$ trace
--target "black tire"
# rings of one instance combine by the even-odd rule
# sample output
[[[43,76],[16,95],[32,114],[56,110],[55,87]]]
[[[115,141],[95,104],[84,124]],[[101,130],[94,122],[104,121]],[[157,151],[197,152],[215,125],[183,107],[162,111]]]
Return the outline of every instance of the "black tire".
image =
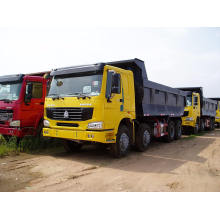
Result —
[[[175,136],[175,123],[172,121],[171,120],[168,124],[168,136],[167,134],[164,138],[167,143],[168,141],[168,143],[173,141]]]
[[[205,130],[205,123],[203,119],[201,119],[200,122],[200,131],[204,132],[203,131]]]
[[[211,130],[214,130],[215,128],[215,120],[213,119],[211,119]]]
[[[131,136],[129,130],[126,125],[121,125],[118,130],[118,133],[116,139],[116,143],[110,145],[110,151],[112,156],[116,158],[120,158],[127,155],[130,149],[131,143]]]
[[[138,151],[143,152],[147,150],[151,141],[152,135],[151,136],[151,131],[150,127],[146,124],[141,124],[138,129],[136,137],[136,143],[135,147]]]
[[[64,147],[67,153],[68,151],[68,153],[79,152],[81,150],[82,146],[82,144],[74,142],[75,141],[71,141],[67,140],[68,141],[65,141]]]
[[[174,139],[177,140],[181,138],[182,134],[182,124],[180,120],[177,120],[175,124],[175,132]]]
[[[43,135],[43,129],[44,125],[43,127],[43,121],[40,121],[38,126],[36,136],[41,139],[41,138],[45,137]]]
[[[194,134],[198,134],[199,130],[199,125],[198,120],[195,125],[195,127],[192,127],[192,133]]]
[[[206,129],[209,131],[210,131],[214,130],[213,125],[213,119],[210,119],[210,126]]]

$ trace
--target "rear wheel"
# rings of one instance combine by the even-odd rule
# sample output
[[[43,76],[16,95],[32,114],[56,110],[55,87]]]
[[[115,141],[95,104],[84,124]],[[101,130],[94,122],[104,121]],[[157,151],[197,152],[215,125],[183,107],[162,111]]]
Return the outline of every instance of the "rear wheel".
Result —
[[[180,120],[178,120],[177,122],[176,120],[175,127],[175,134],[174,139],[177,140],[181,138],[182,134],[182,124]]]
[[[173,121],[170,121],[168,124],[168,134],[169,135],[165,136],[165,141],[168,142],[168,143],[173,141],[175,136],[175,125]]]
[[[200,131],[204,131],[205,129],[205,123],[203,119],[201,119],[200,122]]]
[[[146,124],[141,124],[138,129],[136,137],[136,149],[141,152],[142,152],[148,149],[149,144],[151,140],[151,131],[150,127]]]
[[[118,130],[118,133],[116,139],[116,143],[110,145],[110,150],[113,157],[118,158],[125,156],[129,151],[131,143],[131,136],[129,130],[126,125],[121,125]]]
[[[215,128],[215,120],[213,119],[211,119],[211,130],[214,130]]]
[[[79,152],[81,150],[82,146],[82,144],[74,142],[75,141],[71,141],[67,140],[68,141],[65,141],[64,147],[67,153],[68,152],[70,153],[75,152]]]

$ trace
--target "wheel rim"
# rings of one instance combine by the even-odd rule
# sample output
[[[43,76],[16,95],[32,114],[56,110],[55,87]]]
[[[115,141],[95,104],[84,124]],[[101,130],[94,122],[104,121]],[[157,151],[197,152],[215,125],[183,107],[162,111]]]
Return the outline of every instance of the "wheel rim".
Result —
[[[148,131],[146,129],[143,135],[143,144],[146,148],[150,142],[150,135]]]
[[[126,133],[122,133],[121,138],[120,136],[120,140],[119,144],[120,142],[120,147],[121,151],[126,151],[127,147],[128,149],[129,143],[129,138],[127,134]]]

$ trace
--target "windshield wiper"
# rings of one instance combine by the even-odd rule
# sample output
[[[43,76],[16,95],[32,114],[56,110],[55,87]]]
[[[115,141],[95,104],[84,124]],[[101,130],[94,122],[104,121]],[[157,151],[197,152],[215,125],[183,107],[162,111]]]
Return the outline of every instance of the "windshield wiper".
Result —
[[[3,102],[8,103],[12,102],[12,100],[8,99],[0,99],[0,101],[5,101]]]
[[[61,99],[65,100],[64,99],[64,98],[56,94],[50,94],[48,97],[52,98],[52,100]]]
[[[88,97],[90,100],[91,97],[83,93],[77,92],[73,93],[66,94],[69,95],[75,96],[79,99],[80,98],[82,98],[84,99]]]
[[[83,98],[81,99],[86,99],[88,97],[90,100],[91,98],[91,97],[85,94],[81,93],[77,96],[78,99]]]

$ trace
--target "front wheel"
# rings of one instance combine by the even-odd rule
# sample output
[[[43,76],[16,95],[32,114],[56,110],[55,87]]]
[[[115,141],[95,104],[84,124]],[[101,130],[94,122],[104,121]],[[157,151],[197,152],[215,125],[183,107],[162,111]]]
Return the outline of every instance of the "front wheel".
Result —
[[[121,125],[118,130],[118,133],[116,139],[116,143],[110,145],[110,150],[113,157],[118,158],[125,156],[129,151],[131,143],[131,139],[129,130],[126,125]]]
[[[193,134],[198,134],[199,130],[199,126],[198,121],[193,128]]]

